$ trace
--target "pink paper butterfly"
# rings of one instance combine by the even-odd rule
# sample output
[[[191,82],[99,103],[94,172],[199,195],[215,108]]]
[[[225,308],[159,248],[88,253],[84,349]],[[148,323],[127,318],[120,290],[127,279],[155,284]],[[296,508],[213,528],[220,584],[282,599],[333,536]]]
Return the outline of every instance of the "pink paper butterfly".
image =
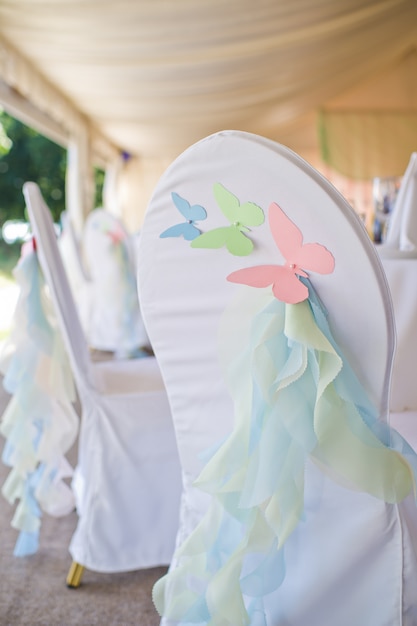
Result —
[[[126,237],[126,233],[117,225],[115,225],[113,229],[109,228],[104,231],[110,238],[112,242],[114,245],[118,244],[123,241]]]
[[[228,281],[260,288],[272,285],[273,294],[277,299],[287,303],[294,304],[302,301],[308,298],[308,288],[299,280],[297,276],[309,277],[304,269],[323,274],[333,273],[335,261],[333,256],[323,245],[316,243],[303,244],[303,236],[299,228],[293,223],[276,203],[272,203],[269,208],[269,222],[271,231],[276,244],[285,259],[285,265],[263,265],[246,268],[233,272],[227,277]]]

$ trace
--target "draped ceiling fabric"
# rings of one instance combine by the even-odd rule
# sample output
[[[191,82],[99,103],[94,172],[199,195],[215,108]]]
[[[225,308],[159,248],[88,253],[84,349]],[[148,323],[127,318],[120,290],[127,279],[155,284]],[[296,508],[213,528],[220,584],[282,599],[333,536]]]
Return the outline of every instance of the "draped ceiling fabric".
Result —
[[[324,160],[346,176],[356,179],[370,179],[374,177],[385,177],[402,176],[407,166],[411,153],[416,150],[417,142],[417,113],[345,112],[323,112],[321,119],[322,156]]]
[[[341,96],[328,101],[320,116],[320,129],[321,149],[323,160],[350,178],[359,179],[370,179],[374,177],[385,177],[402,176],[408,164],[411,153],[416,152],[417,140],[417,50],[414,48],[388,67],[385,71],[362,82]]]
[[[339,161],[331,156],[345,149],[342,165],[352,159],[352,149],[360,153],[359,162],[369,161],[361,152],[366,135],[357,117],[388,109],[391,115],[417,113],[417,103],[409,85],[401,85],[402,105],[394,110],[388,93],[371,109],[350,95],[357,85],[364,85],[399,65],[417,49],[417,0],[201,0],[0,0],[0,81],[31,101],[69,136],[79,133],[80,123],[110,161],[116,158],[114,151],[130,153],[125,164],[138,185],[145,173],[149,189],[169,161],[193,142],[218,130],[233,128],[260,134],[289,146],[317,166],[319,143],[316,130],[316,111],[323,110],[322,122],[327,126],[325,152],[333,167]],[[356,144],[349,145],[340,128],[358,129]],[[396,169],[403,172],[410,156],[396,156]],[[386,153],[392,159],[397,134],[393,130]],[[409,127],[414,151],[417,146],[415,121]],[[348,113],[357,116],[345,125],[344,94]],[[364,177],[364,169],[359,163],[351,174]],[[380,154],[376,167],[391,168]],[[410,151],[408,143],[401,152]],[[411,79],[417,84],[415,72]]]

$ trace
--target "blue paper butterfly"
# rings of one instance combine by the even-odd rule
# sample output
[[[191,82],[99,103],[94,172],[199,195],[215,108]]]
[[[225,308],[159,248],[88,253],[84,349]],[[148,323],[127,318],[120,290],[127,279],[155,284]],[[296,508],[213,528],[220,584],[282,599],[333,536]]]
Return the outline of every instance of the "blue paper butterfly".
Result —
[[[192,205],[186,200],[173,191],[171,195],[174,203],[179,211],[186,220],[186,221],[170,227],[160,234],[160,238],[175,237],[183,236],[185,240],[189,241],[194,239],[202,233],[195,224],[196,221],[206,219],[207,213],[203,207],[199,205]]]

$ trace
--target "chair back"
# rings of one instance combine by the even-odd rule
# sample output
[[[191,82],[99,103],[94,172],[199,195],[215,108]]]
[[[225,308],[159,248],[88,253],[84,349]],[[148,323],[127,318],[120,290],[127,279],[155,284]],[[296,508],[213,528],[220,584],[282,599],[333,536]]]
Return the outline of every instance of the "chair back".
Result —
[[[130,237],[122,221],[105,209],[99,208],[91,212],[87,217],[84,230],[84,250],[94,289],[94,304],[89,337],[92,345],[99,348],[120,351],[128,351],[147,345],[148,341],[141,317],[137,289],[134,252]]]
[[[328,312],[329,325],[338,344],[382,416],[386,417],[389,382],[394,345],[394,332],[391,300],[378,256],[360,220],[347,202],[333,186],[304,161],[287,148],[268,140],[246,133],[231,131],[210,136],[188,149],[168,168],[154,191],[142,229],[138,263],[139,291],[143,315],[166,385],[184,463],[193,477],[201,465],[199,454],[209,442],[215,443],[231,429],[233,410],[232,401],[225,384],[219,356],[218,330],[224,311],[240,287],[226,280],[229,273],[247,267],[284,261],[268,226],[267,208],[275,201],[301,231],[305,242],[319,242],[331,251],[335,260],[334,272],[328,275],[311,273],[314,287]],[[247,257],[230,253],[221,238],[232,236],[227,205],[238,205],[252,202],[262,208],[265,218],[263,224],[254,227],[250,214],[241,231],[253,242],[253,250]],[[229,232],[219,230],[207,247],[194,247],[199,240],[185,238],[220,229],[229,228]],[[218,197],[219,184],[228,191]],[[239,313],[234,323],[239,327]],[[206,209],[206,218],[199,207]]]
[[[415,374],[417,362],[417,326],[416,322],[417,302],[417,251],[413,253],[415,258],[409,253],[398,250],[394,250],[383,246],[378,248],[381,258],[382,265],[386,275],[392,298],[395,316],[396,338],[396,350],[393,365],[392,382],[390,392],[390,408],[392,412],[417,411],[417,386],[415,380]]]
[[[397,249],[406,252],[417,253],[417,151],[411,154],[409,163],[403,177],[392,214],[389,219],[386,236],[384,243],[384,247]]]
[[[86,340],[59,250],[55,231],[51,214],[43,198],[38,185],[33,182],[26,182],[23,186],[23,192],[34,237],[40,265],[46,282],[49,287],[70,359],[78,389],[82,389],[87,385],[93,386],[93,377],[90,357]]]

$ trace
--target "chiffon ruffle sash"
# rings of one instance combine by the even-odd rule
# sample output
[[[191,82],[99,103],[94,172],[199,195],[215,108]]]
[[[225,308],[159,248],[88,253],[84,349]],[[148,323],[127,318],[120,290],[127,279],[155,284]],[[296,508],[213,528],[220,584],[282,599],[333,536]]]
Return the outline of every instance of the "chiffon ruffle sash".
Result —
[[[243,287],[242,294],[223,315],[220,332],[220,358],[229,390],[234,401],[234,429],[211,455],[196,482],[198,487],[212,495],[210,507],[200,524],[178,549],[174,557],[175,566],[153,586],[153,599],[159,613],[183,626],[194,624],[213,626],[265,626],[263,597],[280,586],[285,576],[285,542],[301,518],[304,506],[304,484],[306,461],[309,457],[327,474],[344,485],[370,494],[388,503],[399,502],[415,489],[417,472],[417,457],[409,445],[379,415],[332,337],[325,311],[307,279],[309,299],[294,305],[282,303],[271,296],[268,290],[259,290]]]
[[[21,291],[14,315],[11,332],[3,347],[0,357],[0,369],[4,375],[3,386],[12,396],[1,421],[0,432],[6,439],[2,457],[4,464],[12,468],[2,488],[2,494],[10,504],[19,501],[11,525],[20,531],[14,551],[17,557],[37,552],[42,511],[54,516],[65,515],[74,509],[74,496],[65,479],[73,475],[73,470],[64,456],[76,439],[79,419],[72,405],[76,396],[70,367],[47,293],[36,253],[32,251],[21,259],[13,272]]]

